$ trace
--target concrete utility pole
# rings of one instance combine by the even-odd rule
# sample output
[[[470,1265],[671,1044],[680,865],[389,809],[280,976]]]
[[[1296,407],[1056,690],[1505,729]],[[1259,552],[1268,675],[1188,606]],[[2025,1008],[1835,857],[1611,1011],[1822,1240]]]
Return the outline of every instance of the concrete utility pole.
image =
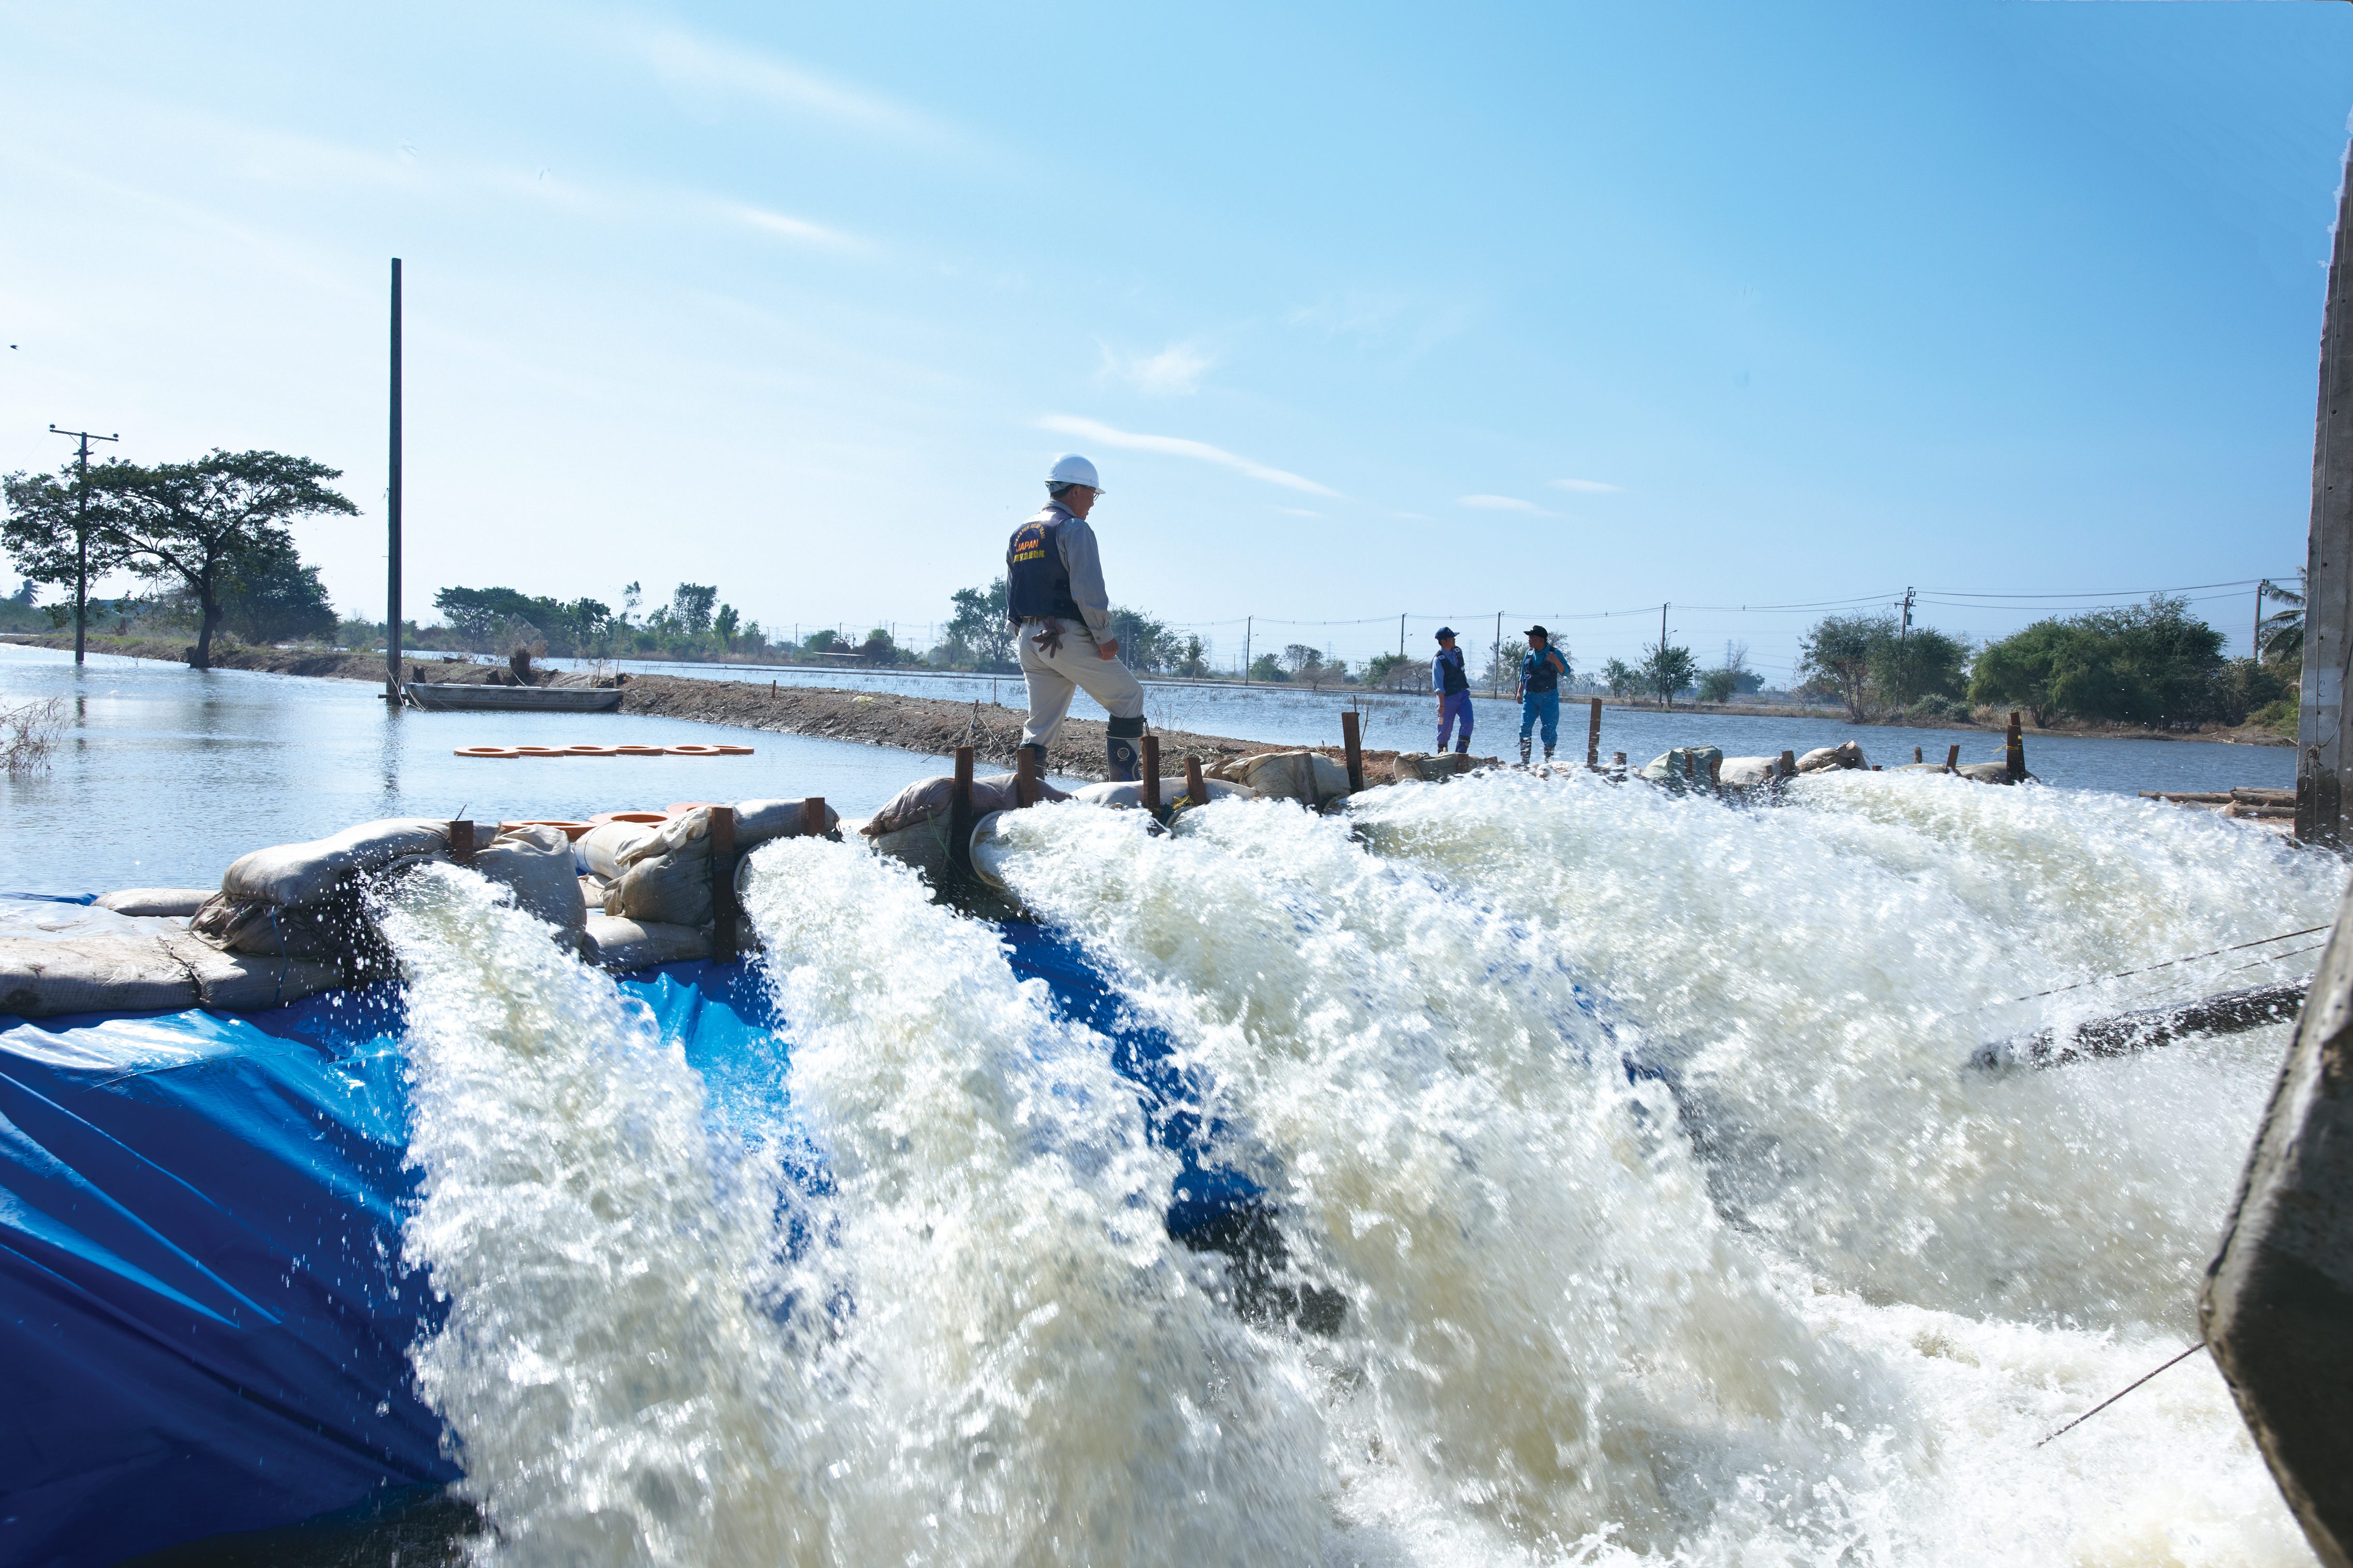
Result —
[[[387,574],[386,700],[397,707],[401,700],[400,666],[402,648],[402,264],[400,258],[391,258],[388,467],[387,501],[388,538]]]
[[[79,492],[76,527],[77,547],[77,574],[75,584],[75,663],[81,666],[85,660],[86,616],[89,563],[87,510],[89,496],[87,472],[91,440],[120,441],[119,435],[97,436],[88,432],[63,430],[52,424],[48,431],[79,438],[78,458]]]
[[[2343,809],[2348,764],[2342,730],[2345,687],[2353,661],[2353,182],[2342,185],[2324,310],[2308,552],[2306,629],[2299,703],[2296,836],[2307,844],[2343,845]]]

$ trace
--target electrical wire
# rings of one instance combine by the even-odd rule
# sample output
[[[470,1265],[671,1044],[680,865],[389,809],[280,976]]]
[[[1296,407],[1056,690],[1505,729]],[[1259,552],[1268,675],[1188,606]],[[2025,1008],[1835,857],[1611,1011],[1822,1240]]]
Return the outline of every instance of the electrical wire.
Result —
[[[2109,980],[2150,973],[2171,966],[2329,930],[2329,926],[2325,925],[2291,932],[2197,954],[2187,955],[2146,967],[2097,977],[2028,995],[2009,999],[2012,1003],[2036,999],[2105,983]],[[2282,954],[2261,962],[2272,962],[2291,954]],[[1998,1003],[1987,1005],[2005,1005]]]
[[[2205,1348],[2203,1342],[2189,1347],[2080,1415],[2063,1425],[2032,1446],[2038,1449],[2072,1429],[2081,1425],[2157,1376]]]

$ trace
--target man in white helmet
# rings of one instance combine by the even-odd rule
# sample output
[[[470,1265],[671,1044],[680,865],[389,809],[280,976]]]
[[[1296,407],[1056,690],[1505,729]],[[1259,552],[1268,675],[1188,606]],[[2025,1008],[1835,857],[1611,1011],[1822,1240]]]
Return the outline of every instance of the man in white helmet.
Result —
[[[1136,679],[1118,661],[1119,644],[1109,637],[1110,616],[1096,538],[1085,519],[1103,492],[1094,466],[1082,456],[1066,455],[1055,462],[1047,479],[1049,504],[1013,532],[1007,555],[1009,616],[1016,622],[1019,662],[1027,682],[1029,710],[1020,743],[1035,751],[1040,776],[1044,776],[1047,748],[1065,718],[1075,690],[1082,689],[1109,713],[1108,777],[1128,782],[1139,777],[1136,740],[1144,733],[1144,696]]]

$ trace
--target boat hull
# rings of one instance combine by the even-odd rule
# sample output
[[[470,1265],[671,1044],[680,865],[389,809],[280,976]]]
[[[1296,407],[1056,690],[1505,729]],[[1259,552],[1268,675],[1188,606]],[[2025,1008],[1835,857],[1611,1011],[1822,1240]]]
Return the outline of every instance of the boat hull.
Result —
[[[469,683],[406,682],[402,689],[409,705],[422,710],[579,713],[617,711],[624,693],[617,688],[498,686]]]

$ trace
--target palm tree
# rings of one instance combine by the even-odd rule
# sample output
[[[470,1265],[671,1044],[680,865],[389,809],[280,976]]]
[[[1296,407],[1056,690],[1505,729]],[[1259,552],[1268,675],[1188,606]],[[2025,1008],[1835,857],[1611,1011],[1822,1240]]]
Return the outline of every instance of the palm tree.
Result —
[[[2304,641],[2307,574],[2299,570],[2299,589],[2290,590],[2264,579],[2258,584],[2255,645],[2259,658],[2274,660],[2300,659]],[[2265,617],[2261,611],[2265,597],[2289,606]]]

